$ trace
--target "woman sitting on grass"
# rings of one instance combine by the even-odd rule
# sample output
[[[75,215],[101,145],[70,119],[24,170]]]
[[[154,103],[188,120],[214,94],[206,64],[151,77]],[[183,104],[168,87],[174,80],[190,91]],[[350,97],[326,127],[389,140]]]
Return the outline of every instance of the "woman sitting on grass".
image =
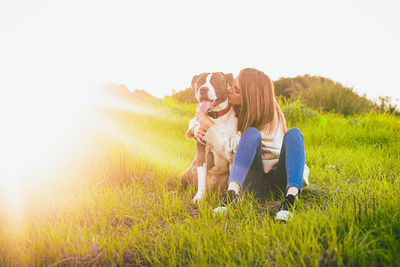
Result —
[[[213,212],[221,212],[225,210],[236,202],[240,191],[244,189],[249,190],[254,193],[256,197],[264,197],[269,190],[279,189],[287,194],[275,219],[289,220],[296,205],[297,195],[302,191],[302,183],[305,164],[305,154],[303,137],[299,129],[294,128],[287,131],[285,118],[274,96],[274,86],[268,75],[254,68],[248,68],[241,70],[229,92],[228,99],[230,104],[234,106],[238,117],[238,137],[227,137],[215,127],[206,112],[198,112],[197,117],[200,127],[195,134],[198,141],[202,140],[213,146],[220,154],[235,153],[231,170],[228,181],[228,190],[223,202]],[[221,140],[230,140],[229,144],[221,144]],[[238,144],[233,140],[240,140]]]

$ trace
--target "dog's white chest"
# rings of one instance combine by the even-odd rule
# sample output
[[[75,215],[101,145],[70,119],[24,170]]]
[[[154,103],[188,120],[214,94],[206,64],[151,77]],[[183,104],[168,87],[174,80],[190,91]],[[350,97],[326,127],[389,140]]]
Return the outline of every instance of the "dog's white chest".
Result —
[[[227,114],[223,116],[216,119],[211,118],[211,119],[216,127],[221,130],[225,132],[224,133],[232,134],[236,134],[237,130],[237,119],[235,115],[235,113],[232,108]]]

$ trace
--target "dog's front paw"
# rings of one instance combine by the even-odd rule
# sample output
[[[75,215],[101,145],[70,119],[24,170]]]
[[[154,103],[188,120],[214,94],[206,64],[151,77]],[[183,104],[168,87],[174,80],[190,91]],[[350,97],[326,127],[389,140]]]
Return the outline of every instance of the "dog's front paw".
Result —
[[[203,199],[204,195],[202,192],[198,192],[195,196],[192,201],[193,201],[194,204],[199,204],[202,199]]]

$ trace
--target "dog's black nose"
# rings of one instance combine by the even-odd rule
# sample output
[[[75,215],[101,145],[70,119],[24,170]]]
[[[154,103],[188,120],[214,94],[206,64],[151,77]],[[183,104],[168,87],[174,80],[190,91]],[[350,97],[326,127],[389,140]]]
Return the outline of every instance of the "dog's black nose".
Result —
[[[206,87],[202,87],[199,89],[200,95],[206,95],[207,94],[209,89]]]

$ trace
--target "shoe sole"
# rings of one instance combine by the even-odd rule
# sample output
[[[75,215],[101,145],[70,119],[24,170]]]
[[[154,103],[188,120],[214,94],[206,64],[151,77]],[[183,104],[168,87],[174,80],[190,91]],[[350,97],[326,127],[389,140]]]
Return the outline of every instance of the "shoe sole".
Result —
[[[276,220],[289,221],[291,220],[293,216],[292,212],[284,210],[280,211],[276,214]]]
[[[228,210],[227,207],[218,207],[213,210],[213,214],[220,214],[224,213]]]

